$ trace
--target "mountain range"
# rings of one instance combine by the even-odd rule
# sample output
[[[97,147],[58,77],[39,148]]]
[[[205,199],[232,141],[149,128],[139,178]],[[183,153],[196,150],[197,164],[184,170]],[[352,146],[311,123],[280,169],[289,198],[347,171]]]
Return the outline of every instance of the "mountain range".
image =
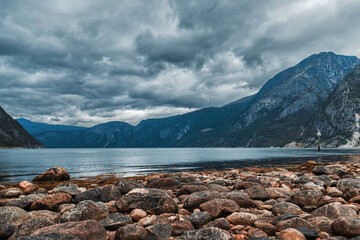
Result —
[[[278,147],[313,146],[317,144],[316,132],[318,128],[323,134],[322,138],[323,144],[327,146],[356,145],[358,123],[355,116],[359,113],[360,87],[359,60],[356,56],[337,55],[332,52],[323,52],[308,57],[296,65],[279,73],[267,81],[263,87],[254,95],[239,99],[222,107],[207,108],[181,115],[159,119],[150,119],[142,121],[137,125],[133,126],[124,122],[109,122],[89,128],[41,124],[22,119],[18,120],[24,127],[29,132],[46,147],[183,147]]]

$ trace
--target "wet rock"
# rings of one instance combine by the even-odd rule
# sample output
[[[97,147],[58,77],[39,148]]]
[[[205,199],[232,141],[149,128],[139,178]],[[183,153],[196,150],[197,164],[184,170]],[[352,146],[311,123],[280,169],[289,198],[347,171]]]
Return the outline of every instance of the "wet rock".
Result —
[[[37,189],[36,185],[33,184],[27,181],[23,181],[19,183],[19,187],[25,194],[29,194],[35,191],[36,189],[37,191]]]
[[[190,185],[183,185],[180,190],[179,190],[177,194],[178,196],[183,195],[187,195],[198,192],[209,191],[209,188],[204,185],[200,184],[192,184]]]
[[[31,218],[24,222],[16,232],[15,235],[16,237],[27,236],[39,229],[43,228],[44,227],[50,226],[55,224],[55,222],[45,217],[41,216],[33,218]]]
[[[138,221],[143,218],[147,216],[147,214],[144,210],[140,209],[135,209],[133,210],[132,210],[130,214],[131,218],[135,221]]]
[[[228,220],[231,224],[238,225],[253,225],[253,223],[259,218],[255,215],[250,213],[238,212],[234,212],[236,213],[233,213],[227,217],[226,216],[227,222]]]
[[[69,174],[64,168],[60,167],[54,167],[49,169],[42,174],[38,176],[33,179],[34,182],[47,181],[63,181],[71,179]]]
[[[317,231],[313,229],[309,229],[305,227],[296,227],[298,228],[294,228],[303,234],[307,240],[315,240],[320,237],[319,236],[319,235]]]
[[[116,232],[115,239],[120,240],[140,240],[144,238],[147,234],[147,231],[142,227],[136,224],[130,224],[119,228]]]
[[[120,189],[116,186],[112,184],[110,184],[100,189],[100,197],[102,202],[108,202],[113,200],[117,200],[120,199],[121,195]]]
[[[172,235],[179,236],[183,234],[185,232],[190,230],[194,230],[194,227],[190,221],[186,220],[178,220],[171,224],[172,228]]]
[[[84,192],[82,192],[76,195],[74,199],[75,204],[76,203],[80,203],[82,201],[86,200],[90,200],[96,202],[97,202],[101,201],[100,190],[100,188],[98,187],[94,187],[96,188],[89,189]]]
[[[317,217],[316,217],[308,219],[309,222],[320,230],[326,232],[331,232],[330,226],[333,221],[329,218],[321,216]]]
[[[178,207],[174,200],[163,190],[142,188],[143,189],[134,189],[128,193],[123,197],[117,201],[116,205],[120,212],[125,212],[130,211],[134,209],[141,209],[146,211],[151,214],[172,213],[177,213]]]
[[[96,220],[98,221],[103,219],[109,214],[107,206],[104,203],[100,202],[94,202],[90,200],[85,200],[77,204],[77,206],[64,213],[60,219],[60,222],[80,221],[87,220]]]
[[[233,236],[231,234],[224,230],[217,228],[213,227],[209,227],[211,228],[208,228],[197,230],[188,231],[184,233],[181,237],[181,239],[186,240],[197,240],[212,239],[231,240],[235,240]]]
[[[155,224],[146,228],[147,232],[147,234],[146,239],[157,240],[166,240],[170,238],[172,231],[172,226],[169,224]]]
[[[132,190],[136,188],[144,188],[145,186],[140,181],[132,180],[120,179],[115,185],[118,187],[121,193],[122,194],[126,194]]]
[[[207,223],[211,221],[211,217],[209,213],[207,212],[197,212],[192,214],[191,214],[190,218],[190,222],[197,228],[198,228]]]
[[[111,214],[109,215],[104,219],[99,222],[101,225],[105,227],[105,229],[112,231],[116,231],[119,228],[124,226],[128,224],[132,224],[133,223],[131,218],[122,214],[118,213],[114,213],[116,214]]]
[[[201,228],[205,228],[214,227],[219,228],[225,230],[229,230],[231,229],[231,225],[230,224],[226,219],[222,217],[223,218],[218,218],[213,221],[210,222],[202,226]]]
[[[62,235],[66,235],[77,238],[77,239],[82,240],[96,239],[97,240],[104,240],[108,237],[105,229],[98,222],[94,220],[85,220],[87,221],[74,222],[70,222],[59,224],[54,225],[42,228],[34,232],[31,236],[35,236],[39,237],[48,235],[53,234],[56,236]],[[47,238],[50,239],[52,238]]]
[[[225,197],[228,199],[235,201],[241,207],[245,207],[245,208],[253,206],[254,204],[253,200],[251,200],[248,194],[241,192],[237,191],[233,191],[225,194]]]
[[[284,240],[306,240],[305,236],[299,231],[295,229],[291,228],[289,228],[287,229],[282,231],[277,235],[279,239]]]
[[[304,191],[299,191],[294,193],[292,198],[292,202],[301,207],[304,206],[318,206],[319,201],[323,198],[323,194],[319,191],[315,190],[302,190]]]
[[[342,179],[337,182],[337,187],[340,191],[344,192],[344,193],[355,189],[359,190],[360,188],[360,179],[352,179],[346,178],[348,179]]]
[[[287,213],[295,214],[297,215],[302,213],[302,211],[299,206],[296,205],[292,203],[286,202],[281,202],[273,205],[272,209],[271,209],[274,215],[281,215]]]
[[[57,211],[59,206],[62,204],[67,203],[71,203],[72,201],[72,196],[66,193],[56,193],[47,196],[32,203],[31,208],[31,210],[52,210]]]
[[[63,193],[67,193],[73,196],[77,195],[77,194],[81,193],[78,186],[76,184],[70,183],[63,183],[57,186],[53,189],[53,192],[56,193],[62,192]]]
[[[330,173],[330,169],[328,167],[322,166],[317,166],[313,169],[312,173],[314,173],[316,175],[328,175]]]
[[[174,191],[179,188],[180,188],[181,184],[176,178],[172,177],[168,177],[166,178],[154,178],[147,181],[146,188],[150,188],[165,189],[169,189]]]
[[[255,185],[255,186],[249,188],[244,191],[249,195],[249,196],[251,199],[256,200],[260,200],[264,201],[269,199],[270,198],[269,194],[264,188],[259,185]]]
[[[55,222],[58,222],[61,216],[59,213],[47,210],[36,210],[38,211],[33,211],[29,212],[30,218],[35,218],[41,216],[49,219]]]
[[[260,229],[270,236],[275,235],[275,234],[277,231],[276,227],[268,221],[262,220],[257,220],[254,222],[254,226]]]
[[[24,210],[20,208],[12,206],[3,206],[5,207],[0,207],[0,224],[4,224],[11,225],[19,226],[20,225],[28,219],[30,218],[29,214]]]
[[[3,190],[0,194],[2,198],[15,198],[19,197],[19,196],[24,194],[22,190],[18,188],[10,188]]]
[[[335,220],[331,225],[331,229],[334,234],[337,235],[343,236],[349,238],[360,236],[360,218],[356,217],[343,217]]]
[[[26,209],[30,208],[31,204],[35,203],[34,202],[47,196],[46,194],[30,194],[20,199],[15,200],[11,201],[8,205],[12,206],[16,206],[21,208]]]
[[[15,225],[5,224],[0,224],[0,239],[7,239],[12,235],[14,234],[16,227]]]
[[[195,208],[199,208],[200,204],[211,200],[217,198],[223,198],[221,194],[215,191],[200,191],[202,192],[197,192],[190,194],[188,198],[185,200],[184,205],[183,207],[188,210],[192,212]]]
[[[303,219],[296,217],[297,218],[292,218],[285,220],[277,222],[275,225],[276,228],[281,231],[288,228],[292,228],[305,227],[311,229],[315,229],[315,226],[314,226],[309,222]]]
[[[218,217],[223,213],[231,213],[240,211],[240,207],[239,206],[235,201],[228,199],[215,199],[211,200],[201,204],[200,207],[202,210],[208,212],[212,218],[214,218]]]
[[[356,217],[357,215],[356,211],[352,208],[342,204],[338,202],[334,202],[321,207],[313,212],[312,215],[314,216],[318,216],[318,217],[322,216],[334,219],[340,217]]]

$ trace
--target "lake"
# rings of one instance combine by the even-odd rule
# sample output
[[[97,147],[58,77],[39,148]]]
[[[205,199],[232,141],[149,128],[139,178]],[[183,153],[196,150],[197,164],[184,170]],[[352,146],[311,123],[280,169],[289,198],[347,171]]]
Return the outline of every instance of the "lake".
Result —
[[[318,162],[341,161],[345,161],[353,156],[360,155],[360,149],[323,149],[320,153],[315,149],[296,149],[274,148],[140,148],[120,149],[115,149],[0,149],[0,183],[9,182],[14,182],[26,180],[30,181],[37,175],[52,167],[59,166],[63,167],[70,173],[71,177],[88,177],[106,174],[114,174],[121,177],[126,177],[157,172],[169,172],[185,170],[204,170],[232,168],[239,168],[254,165],[271,165],[296,164],[310,160],[314,160]]]

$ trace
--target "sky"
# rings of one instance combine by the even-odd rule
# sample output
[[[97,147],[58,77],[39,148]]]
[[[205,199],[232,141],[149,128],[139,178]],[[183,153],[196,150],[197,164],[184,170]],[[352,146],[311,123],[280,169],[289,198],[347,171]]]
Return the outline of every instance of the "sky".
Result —
[[[257,92],[265,82],[279,72],[294,65],[311,54],[327,51],[332,51],[338,54],[360,56],[360,3],[356,0],[253,0],[249,1],[241,0],[126,0],[58,0],[54,1],[32,0],[0,0],[0,105],[14,118],[26,118],[33,121],[68,125],[89,126],[110,121],[124,121],[134,125],[145,119],[158,118],[180,114],[206,107],[218,107]]]

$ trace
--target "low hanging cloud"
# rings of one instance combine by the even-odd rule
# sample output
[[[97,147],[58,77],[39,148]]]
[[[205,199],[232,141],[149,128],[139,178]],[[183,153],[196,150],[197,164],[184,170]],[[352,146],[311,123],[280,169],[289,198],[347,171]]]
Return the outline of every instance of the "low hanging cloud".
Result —
[[[14,117],[23,117],[36,121],[58,124],[68,124],[88,126],[108,121],[125,121],[134,125],[144,119],[170,116],[212,106],[220,106],[255,93],[270,78],[278,72],[295,64],[311,54],[323,51],[333,51],[338,54],[360,56],[359,40],[360,6],[357,1],[323,0],[288,1],[282,0],[230,1],[206,0],[171,0],[125,1],[109,0],[101,1],[89,0],[29,1],[12,1],[0,0],[0,105]]]

